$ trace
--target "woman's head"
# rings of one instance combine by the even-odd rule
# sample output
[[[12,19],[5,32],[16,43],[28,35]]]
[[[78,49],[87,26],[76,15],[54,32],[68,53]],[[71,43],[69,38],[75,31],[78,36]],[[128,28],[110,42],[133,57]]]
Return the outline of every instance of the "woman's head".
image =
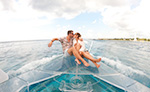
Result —
[[[81,37],[81,34],[77,32],[76,34],[75,32],[75,36],[78,38]]]

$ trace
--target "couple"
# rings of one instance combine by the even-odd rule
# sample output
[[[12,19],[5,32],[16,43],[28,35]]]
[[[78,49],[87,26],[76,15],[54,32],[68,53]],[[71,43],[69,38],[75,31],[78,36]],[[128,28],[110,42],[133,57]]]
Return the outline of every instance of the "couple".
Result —
[[[83,43],[83,39],[82,39],[80,34],[78,33],[75,34],[75,36],[72,30],[69,30],[67,33],[67,37],[60,38],[56,38],[52,39],[50,43],[49,42],[48,47],[51,47],[53,42],[57,40],[61,42],[63,50],[63,53],[65,57],[73,55],[76,57],[76,58],[75,62],[76,60],[78,64],[80,64],[82,63],[78,60],[81,60],[82,61],[84,65],[88,67],[90,65],[81,57],[83,56],[88,59],[92,61],[98,69],[100,66],[100,65],[96,63],[101,61],[101,58],[97,59],[94,59],[85,48],[84,44]]]

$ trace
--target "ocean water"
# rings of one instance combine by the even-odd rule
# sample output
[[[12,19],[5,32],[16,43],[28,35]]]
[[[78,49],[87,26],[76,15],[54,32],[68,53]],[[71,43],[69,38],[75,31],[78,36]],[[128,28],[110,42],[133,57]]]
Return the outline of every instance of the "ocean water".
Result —
[[[91,47],[90,53],[96,57],[101,57],[103,61],[101,61],[120,73],[129,77],[137,81],[150,88],[150,42],[146,42],[128,41],[124,41],[96,40],[89,40],[85,39],[86,46],[87,48]],[[3,71],[7,72],[10,77],[13,75],[19,75],[36,68],[39,66],[43,65],[60,55],[62,55],[62,48],[60,42],[56,41],[55,41],[50,49],[48,46],[48,42],[49,44],[50,40],[38,40],[36,41],[26,41],[6,42],[0,42],[0,69],[5,70]],[[92,47],[91,45],[92,42]]]

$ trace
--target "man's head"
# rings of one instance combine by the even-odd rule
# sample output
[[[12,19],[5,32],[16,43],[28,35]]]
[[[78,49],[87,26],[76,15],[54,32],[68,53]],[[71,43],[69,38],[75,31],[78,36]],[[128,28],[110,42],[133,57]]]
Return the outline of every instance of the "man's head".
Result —
[[[72,38],[74,36],[73,31],[74,30],[68,30],[67,35]]]

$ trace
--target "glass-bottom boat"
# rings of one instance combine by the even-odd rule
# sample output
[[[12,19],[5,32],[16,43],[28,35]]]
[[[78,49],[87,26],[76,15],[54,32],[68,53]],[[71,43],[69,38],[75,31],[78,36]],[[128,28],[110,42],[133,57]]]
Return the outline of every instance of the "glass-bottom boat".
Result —
[[[89,67],[86,67],[82,64],[78,65],[75,61],[75,57],[73,56],[65,58],[62,54],[44,65],[40,66],[39,66],[35,69],[33,69],[21,74],[14,74],[16,75],[10,77],[9,80],[6,81],[0,84],[0,92],[62,92],[111,92],[122,92],[126,91],[137,92],[150,92],[150,89],[142,84],[124,75],[119,73],[108,66],[102,62],[100,62],[101,66],[97,69],[91,61],[87,60],[90,65]]]

